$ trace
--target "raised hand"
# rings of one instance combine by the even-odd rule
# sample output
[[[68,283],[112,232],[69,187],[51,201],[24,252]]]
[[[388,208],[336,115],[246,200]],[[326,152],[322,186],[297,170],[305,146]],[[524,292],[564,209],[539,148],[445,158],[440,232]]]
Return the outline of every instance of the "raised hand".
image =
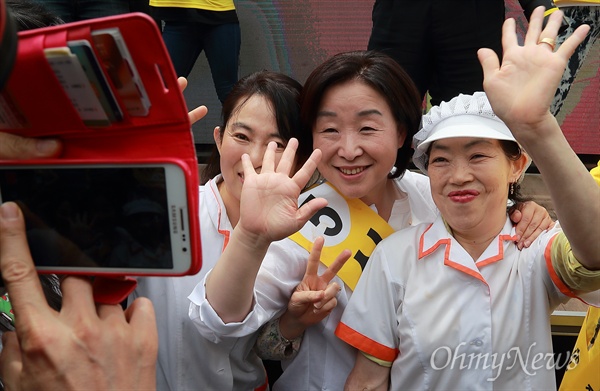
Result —
[[[7,203],[0,206],[0,269],[15,312],[15,332],[3,333],[3,349],[0,355],[0,375],[6,388],[12,390],[33,390],[50,389],[71,390],[94,389],[155,389],[155,367],[158,345],[154,311],[151,302],[144,298],[139,298],[125,311],[118,305],[98,305],[94,303],[91,282],[86,277],[68,276],[62,283],[63,302],[60,312],[53,310],[46,302],[27,244],[23,216],[15,203]]]
[[[553,44],[562,22],[563,13],[559,10],[551,15],[545,28],[542,30],[544,7],[538,7],[533,11],[523,46],[518,45],[514,19],[507,19],[504,24],[502,41],[504,53],[501,66],[496,54],[491,49],[480,49],[478,54],[484,73],[484,88],[495,112],[514,132],[513,125],[537,127],[537,123],[551,119],[549,108],[569,58],[585,37],[590,27],[582,24],[555,52]]]
[[[272,142],[267,146],[260,172],[255,171],[248,155],[241,156],[244,170],[244,182],[241,195],[239,229],[245,232],[245,234],[263,242],[270,242],[282,239],[299,230],[314,213],[326,205],[327,201],[322,198],[315,198],[298,209],[298,198],[300,193],[312,176],[321,157],[321,151],[316,149],[302,167],[290,178],[296,163],[295,155],[298,145],[298,141],[292,137],[288,143],[276,167],[275,160],[276,143]]]
[[[319,322],[327,316],[337,305],[336,295],[342,289],[337,282],[330,282],[351,256],[350,250],[344,250],[328,268],[319,277],[318,270],[324,241],[323,237],[318,237],[314,242],[307,264],[306,272],[302,280],[292,295],[288,304],[287,312],[280,318],[280,330],[284,337],[292,339],[298,336],[308,327]]]

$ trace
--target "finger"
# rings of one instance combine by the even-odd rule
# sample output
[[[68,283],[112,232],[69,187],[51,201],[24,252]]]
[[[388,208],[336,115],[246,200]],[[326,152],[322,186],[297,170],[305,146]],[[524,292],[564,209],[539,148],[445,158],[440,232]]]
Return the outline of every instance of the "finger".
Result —
[[[540,38],[548,37],[554,39],[557,37],[559,29],[561,28],[564,15],[562,11],[559,10],[552,13],[548,19],[548,21],[545,27],[540,34]]]
[[[323,303],[318,308],[316,304],[313,309],[313,313],[321,315],[326,315],[330,313],[337,305],[337,298],[333,298],[333,299]]]
[[[339,292],[341,291],[341,287],[340,286],[337,282],[333,282],[328,285],[324,291],[324,294],[323,301],[328,301],[336,297]]]
[[[351,250],[346,249],[342,251],[325,271],[322,275],[321,278],[325,280],[325,281],[329,283],[341,269],[352,254]]]
[[[241,158],[244,175],[244,182],[254,175],[256,175],[256,172],[252,163],[250,156],[247,154],[243,154]]]
[[[208,112],[207,106],[201,105],[189,112],[188,115],[190,123],[193,124],[205,117]]]
[[[93,292],[92,283],[88,277],[78,276],[66,276],[61,283],[61,290],[63,295],[61,311],[61,315],[73,319],[97,319],[96,306],[93,297]]]
[[[301,168],[295,173],[293,177],[294,181],[300,188],[304,188],[308,182],[311,178],[316,169],[319,162],[321,160],[322,154],[321,150],[315,149],[311,154],[307,161],[303,164]]]
[[[22,213],[15,203],[8,202],[0,206],[0,270],[14,310],[18,315],[15,319],[16,326],[21,330],[31,327],[36,327],[35,323],[39,316],[50,316],[52,311],[46,302],[36,270],[30,254],[25,232],[25,226]]]
[[[47,158],[57,156],[61,153],[62,145],[57,139],[49,139],[29,138],[0,132],[0,160],[4,159],[8,160],[19,159]]]
[[[289,307],[304,307],[307,305],[314,305],[322,300],[325,294],[321,289],[317,291],[295,291],[290,298]]]
[[[315,239],[309,255],[305,276],[316,276],[317,274],[318,268],[320,261],[322,250],[324,243],[324,238],[320,236]]]
[[[502,37],[501,39],[503,50],[506,53],[511,47],[518,46],[518,40],[516,28],[516,21],[512,18],[507,18],[503,24],[502,29]]]
[[[289,175],[293,168],[296,156],[296,152],[298,147],[298,140],[294,138],[291,138],[285,148],[277,168],[277,172],[282,173]]]
[[[186,78],[184,77],[178,77],[177,81],[178,85],[179,88],[182,93],[186,88],[188,83]]]
[[[537,45],[540,38],[540,34],[542,30],[543,21],[545,8],[542,6],[540,6],[535,8],[529,19],[529,24],[524,41],[525,45]],[[554,36],[549,38],[555,38]]]
[[[269,142],[264,155],[262,165],[260,172],[275,172],[275,168],[276,142]],[[287,151],[287,146],[286,149]],[[284,153],[285,155],[285,150]]]
[[[541,226],[542,220],[539,216],[535,215],[531,218],[530,223],[526,226],[522,235],[521,236],[520,243],[527,247],[530,245],[533,240],[538,237],[542,230]]]
[[[329,302],[336,301],[336,297],[338,293],[339,293],[341,289],[340,285],[334,282],[329,284],[324,291],[324,295],[322,299],[314,305],[315,309],[324,309]],[[332,308],[334,307],[329,307]]]
[[[146,354],[142,357],[150,367],[154,368],[157,357],[158,349],[158,336],[155,311],[152,303],[148,298],[141,297],[134,300],[124,313],[126,320],[131,326],[140,344],[140,349]]]
[[[496,53],[491,49],[483,48],[478,50],[477,54],[483,71],[484,76],[484,80],[488,80],[492,77],[494,72],[498,70],[500,66],[500,62],[498,57]]]
[[[20,384],[20,376],[22,372],[22,366],[23,368],[20,346],[15,332],[5,332],[2,336],[2,350],[0,354],[0,377],[4,385],[4,389],[9,390],[15,390],[19,389],[18,385]]]
[[[324,198],[315,198],[304,204],[297,210],[296,215],[296,220],[298,224],[298,230],[318,211],[326,206],[327,206],[327,200]]]
[[[562,57],[566,59],[570,58],[573,54],[578,46],[583,42],[590,30],[590,25],[585,24],[578,27],[560,46],[557,51],[560,55]]]

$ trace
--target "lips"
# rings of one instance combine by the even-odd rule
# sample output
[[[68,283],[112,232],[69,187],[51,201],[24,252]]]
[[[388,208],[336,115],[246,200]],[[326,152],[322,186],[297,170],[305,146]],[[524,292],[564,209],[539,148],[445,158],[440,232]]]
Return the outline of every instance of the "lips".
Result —
[[[479,194],[479,192],[475,190],[462,190],[458,191],[453,191],[448,194],[448,198],[449,198],[453,201],[459,203],[467,203],[474,200]]]

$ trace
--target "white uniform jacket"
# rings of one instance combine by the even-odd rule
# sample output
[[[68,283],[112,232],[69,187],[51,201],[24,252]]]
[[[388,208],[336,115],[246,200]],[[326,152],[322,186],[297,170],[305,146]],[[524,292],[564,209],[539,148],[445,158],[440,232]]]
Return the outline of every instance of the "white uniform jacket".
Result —
[[[222,179],[219,175],[200,188],[200,211],[202,258],[202,267],[199,273],[193,276],[175,277],[147,277],[138,279],[138,285],[132,296],[146,296],[153,302],[156,312],[159,341],[159,349],[157,367],[157,391],[210,390],[220,391],[229,390],[252,390],[266,383],[266,375],[261,361],[251,350],[255,342],[255,336],[249,336],[216,344],[202,337],[189,317],[189,301],[187,297],[219,258],[232,230],[224,205],[217,188],[217,183]]]
[[[366,267],[342,318],[337,335],[372,356],[393,363],[391,375],[391,390],[556,390],[555,373],[550,324],[550,314],[558,304],[570,298],[560,291],[568,288],[555,275],[550,258],[550,243],[560,230],[559,226],[541,234],[529,248],[519,251],[514,242],[515,230],[508,217],[503,229],[476,262],[448,232],[440,216],[432,225],[425,224],[394,233],[379,244]],[[597,305],[600,300],[598,291],[578,296]],[[569,357],[561,357],[555,365],[565,365]]]
[[[255,304],[252,311],[243,322],[224,324],[205,298],[204,283],[198,285],[190,297],[192,303],[189,313],[203,336],[217,342],[245,336],[255,333],[258,328],[270,320],[281,315],[286,309],[290,296],[305,274],[308,252],[289,238],[271,245],[259,271],[255,286]],[[338,339],[333,333],[352,292],[339,278],[335,276],[335,281],[345,288],[337,296],[338,304],[331,314],[320,323],[306,330],[298,355],[294,359],[282,362],[284,372],[274,386],[274,390],[342,390],[347,376],[354,365],[356,350]],[[428,177],[407,171],[402,179],[396,181],[399,189],[408,194],[412,223],[432,222],[438,214],[431,197]],[[320,264],[319,273],[323,273],[324,265]]]

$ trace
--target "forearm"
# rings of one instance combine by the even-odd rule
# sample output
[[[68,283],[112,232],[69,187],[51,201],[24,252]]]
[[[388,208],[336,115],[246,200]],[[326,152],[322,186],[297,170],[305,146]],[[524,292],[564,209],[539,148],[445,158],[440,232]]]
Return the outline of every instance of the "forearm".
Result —
[[[206,283],[206,297],[208,301],[224,323],[242,322],[251,310],[252,306],[255,281],[263,259],[267,251],[269,244],[247,235],[240,230],[234,229],[229,243],[208,277]]]
[[[389,386],[390,368],[381,366],[365,357],[363,353],[357,351],[355,365],[348,377],[345,384],[344,391],[365,391],[378,390],[382,391],[387,390]]]
[[[552,126],[555,130],[551,132],[545,132],[544,137],[521,137],[520,141],[522,145],[532,158],[540,172],[549,192],[554,207],[564,232],[569,240],[574,254],[582,265],[591,270],[600,269],[600,251],[598,239],[598,229],[600,225],[600,188],[567,142],[556,120],[552,117],[553,121],[549,121],[543,126]],[[535,134],[535,132],[523,132],[523,134]]]

